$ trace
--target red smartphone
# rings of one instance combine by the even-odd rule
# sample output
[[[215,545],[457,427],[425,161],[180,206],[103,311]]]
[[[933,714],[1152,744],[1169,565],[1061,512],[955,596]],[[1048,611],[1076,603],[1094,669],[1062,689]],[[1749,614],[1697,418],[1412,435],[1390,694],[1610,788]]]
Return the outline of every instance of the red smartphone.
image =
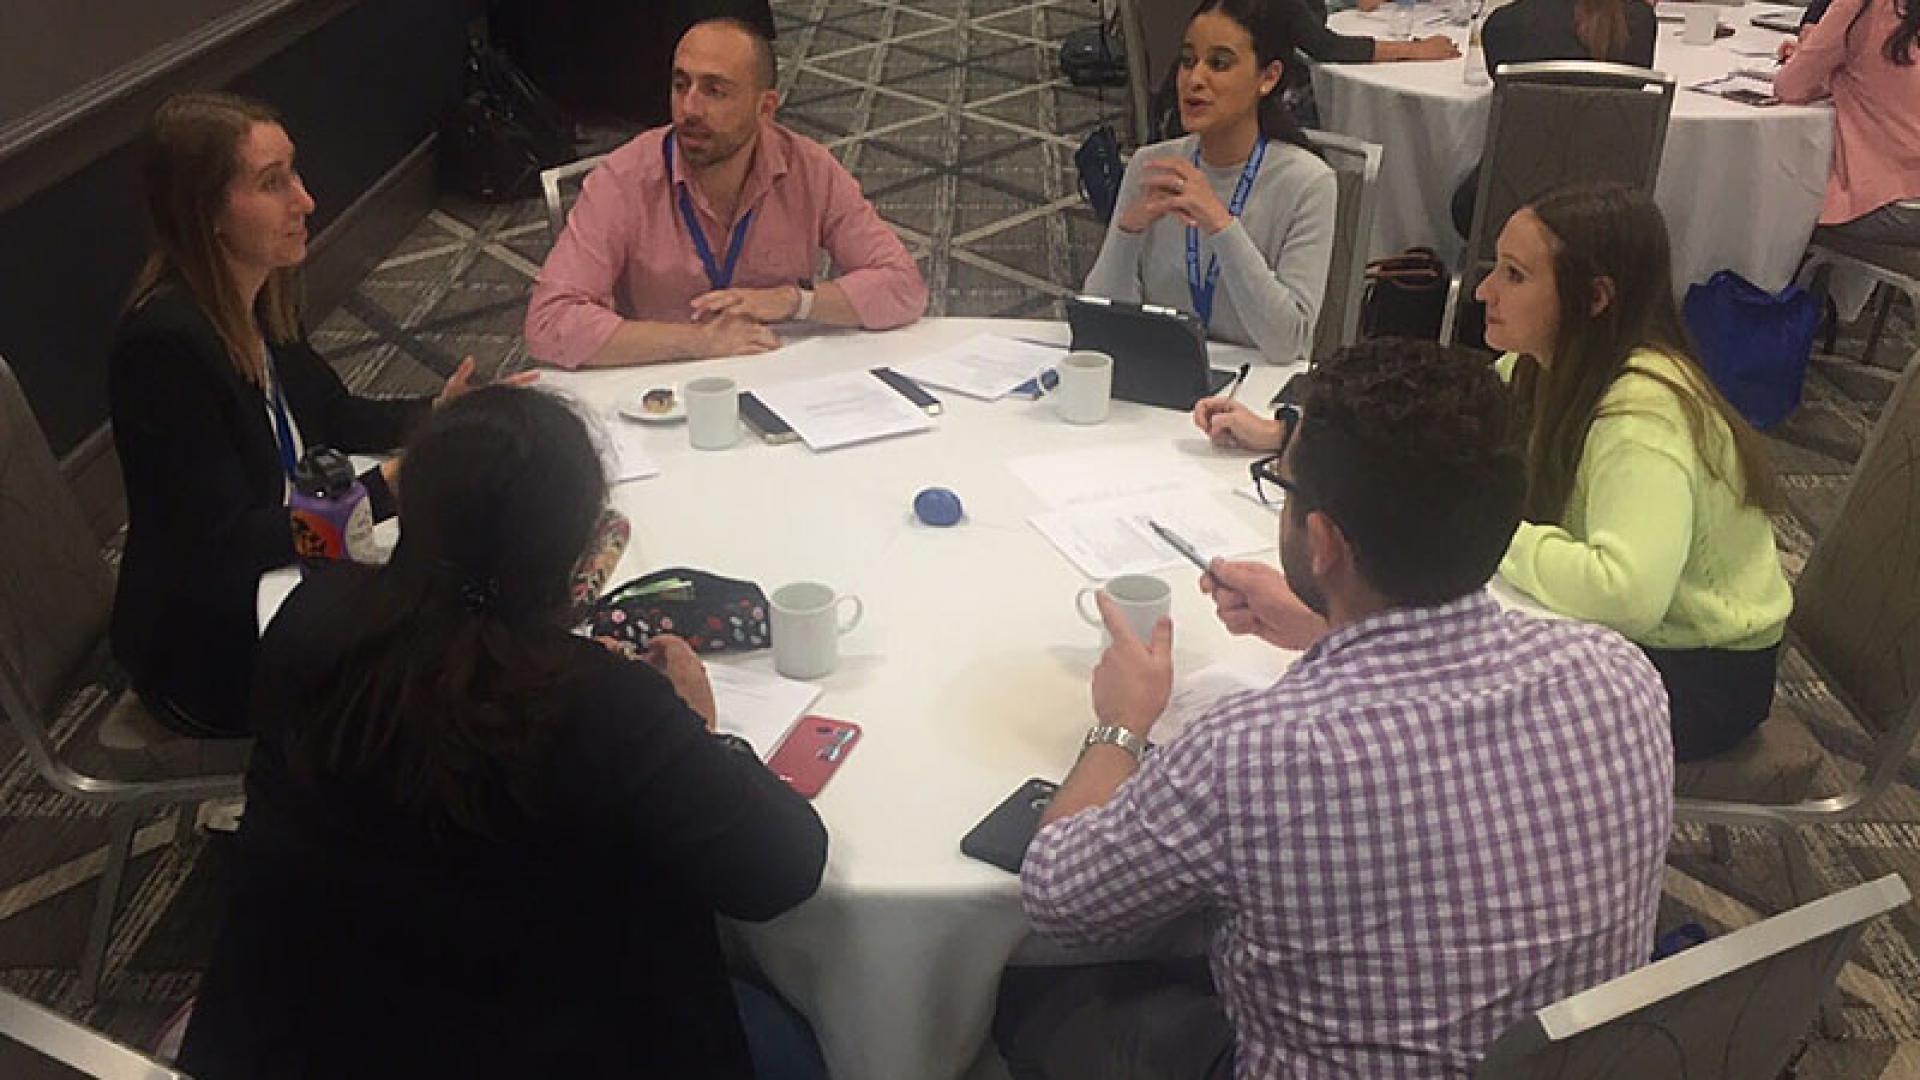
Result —
[[[816,715],[806,715],[795,724],[767,763],[769,769],[801,795],[810,799],[816,797],[859,740],[862,731],[857,724]]]

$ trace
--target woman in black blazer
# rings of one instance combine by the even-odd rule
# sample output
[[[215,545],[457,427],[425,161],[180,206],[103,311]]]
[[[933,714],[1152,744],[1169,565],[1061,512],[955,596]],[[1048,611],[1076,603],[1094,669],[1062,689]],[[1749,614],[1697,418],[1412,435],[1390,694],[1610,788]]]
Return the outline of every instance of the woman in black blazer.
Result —
[[[129,526],[111,629],[112,649],[153,716],[190,735],[246,734],[246,703],[256,636],[254,597],[260,573],[294,561],[287,510],[288,465],[305,447],[326,446],[348,451],[386,451],[396,446],[436,399],[378,401],[352,396],[305,340],[297,317],[293,274],[307,253],[306,219],[315,206],[294,168],[294,148],[270,107],[231,95],[195,92],[170,99],[155,114],[145,160],[145,189],[156,241],[118,331],[109,366],[110,409],[129,504]],[[365,476],[377,518],[392,514],[394,462]],[[272,389],[284,397],[290,446],[278,436]],[[441,400],[464,391],[470,363],[449,382]]]
[[[409,443],[403,534],[390,563],[378,569],[347,564],[309,572],[261,640],[257,690],[265,717],[247,774],[248,805],[234,852],[233,893],[180,1057],[194,1077],[650,1077],[703,1080],[825,1076],[810,1037],[797,1017],[739,1009],[750,1001],[727,976],[714,916],[765,921],[814,893],[828,852],[826,832],[812,809],[736,738],[711,734],[716,706],[704,667],[683,640],[656,637],[642,663],[569,633],[570,581],[606,498],[600,463],[583,422],[555,395],[504,386],[481,390],[432,416]]]

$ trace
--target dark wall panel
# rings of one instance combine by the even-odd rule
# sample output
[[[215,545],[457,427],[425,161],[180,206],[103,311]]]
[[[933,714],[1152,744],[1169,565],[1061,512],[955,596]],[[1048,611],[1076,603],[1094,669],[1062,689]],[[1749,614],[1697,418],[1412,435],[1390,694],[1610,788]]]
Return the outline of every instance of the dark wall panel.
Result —
[[[67,452],[106,419],[105,358],[117,313],[146,247],[146,225],[139,192],[137,145],[118,146],[73,175],[0,214],[0,351],[14,367],[57,453]],[[301,168],[317,201],[316,234],[429,134],[459,91],[468,10],[466,0],[367,0],[289,44],[282,52],[233,81],[232,88],[270,101],[281,110],[299,150]]]

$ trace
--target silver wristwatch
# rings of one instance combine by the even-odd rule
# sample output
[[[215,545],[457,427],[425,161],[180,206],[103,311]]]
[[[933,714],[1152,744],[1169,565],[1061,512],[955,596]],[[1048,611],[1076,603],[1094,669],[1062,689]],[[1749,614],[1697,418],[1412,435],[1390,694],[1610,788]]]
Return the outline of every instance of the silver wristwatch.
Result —
[[[1082,750],[1098,745],[1108,744],[1117,746],[1128,752],[1138,764],[1143,759],[1147,749],[1147,742],[1138,735],[1126,728],[1112,725],[1096,725],[1089,730],[1083,742]]]

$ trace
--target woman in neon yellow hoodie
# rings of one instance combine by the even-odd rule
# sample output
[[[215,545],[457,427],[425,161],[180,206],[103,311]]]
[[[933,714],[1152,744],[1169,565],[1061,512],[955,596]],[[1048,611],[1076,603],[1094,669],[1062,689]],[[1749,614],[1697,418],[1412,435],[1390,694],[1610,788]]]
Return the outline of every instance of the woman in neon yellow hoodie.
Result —
[[[1711,384],[1695,360],[1674,300],[1667,230],[1649,197],[1621,185],[1584,185],[1550,193],[1512,215],[1497,241],[1498,264],[1475,292],[1487,309],[1486,341],[1503,352],[1498,368],[1512,386],[1529,471],[1525,514],[1500,569],[1507,580],[1555,611],[1612,627],[1642,647],[1660,672],[1669,692],[1676,757],[1684,761],[1726,751],[1758,727],[1772,706],[1776,653],[1792,603],[1767,512],[1778,500],[1772,470],[1758,437]]]

